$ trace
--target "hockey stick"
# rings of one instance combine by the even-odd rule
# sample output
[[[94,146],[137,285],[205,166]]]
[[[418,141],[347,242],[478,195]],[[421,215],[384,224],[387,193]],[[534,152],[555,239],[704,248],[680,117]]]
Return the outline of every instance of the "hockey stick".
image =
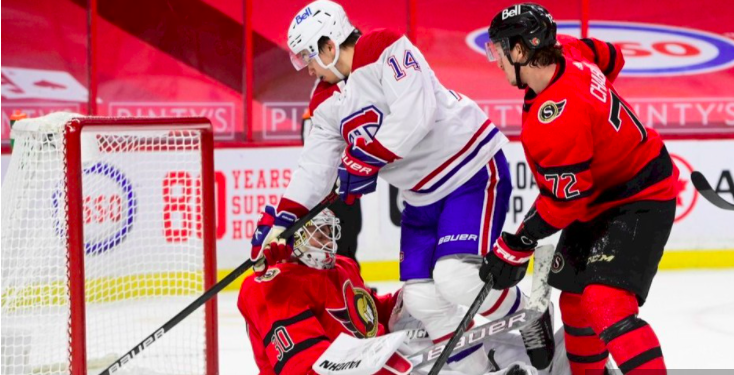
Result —
[[[452,352],[463,336],[463,334],[466,330],[491,290],[494,283],[493,279],[490,274],[489,279],[485,283],[476,298],[452,335],[451,339],[445,345],[435,363],[427,375],[437,375],[445,363]]]
[[[437,375],[451,354],[455,350],[480,341],[484,337],[510,330],[523,328],[541,317],[548,307],[551,289],[548,285],[548,276],[551,262],[554,252],[554,246],[546,245],[538,248],[535,253],[533,280],[530,299],[527,308],[512,315],[491,322],[466,332],[468,326],[489,293],[493,284],[493,278],[488,280],[456,329],[448,343],[436,345],[426,349],[409,357],[409,359],[421,359],[420,363],[416,368],[435,362],[428,375]]]
[[[249,259],[234,270],[206,291],[199,297],[180,312],[143,340],[136,346],[114,362],[108,367],[99,375],[109,375],[119,370],[126,364],[158,340],[166,333],[201,306],[253,266],[253,262]],[[338,199],[338,193],[332,192],[304,216],[278,236],[281,238],[288,238],[292,236],[303,226]]]
[[[703,175],[699,171],[694,171],[691,175],[691,180],[696,189],[704,198],[717,207],[726,210],[734,210],[734,204],[728,202],[715,192],[709,183]]]
[[[506,332],[518,329],[522,329],[530,325],[543,315],[535,310],[524,309],[513,314],[507,316],[503,318],[494,320],[473,328],[463,333],[455,346],[450,350],[445,349],[449,344],[438,344],[424,349],[407,357],[412,363],[416,364],[414,368],[418,368],[426,366],[437,361],[440,355],[445,352],[451,354],[458,352],[464,349],[468,346],[480,343],[484,338]]]

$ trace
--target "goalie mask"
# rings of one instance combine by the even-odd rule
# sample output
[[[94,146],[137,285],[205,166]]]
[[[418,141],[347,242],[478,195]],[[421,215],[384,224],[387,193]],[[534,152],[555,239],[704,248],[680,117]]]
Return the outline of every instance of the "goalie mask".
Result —
[[[333,268],[335,263],[337,246],[336,242],[341,236],[339,220],[332,211],[325,209],[300,229],[294,234],[294,249],[293,253],[301,262],[310,267],[316,269],[329,269]]]

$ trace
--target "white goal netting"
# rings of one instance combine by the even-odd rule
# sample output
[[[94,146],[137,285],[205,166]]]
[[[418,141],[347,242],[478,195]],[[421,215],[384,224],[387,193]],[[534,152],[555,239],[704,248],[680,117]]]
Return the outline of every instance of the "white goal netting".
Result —
[[[99,373],[204,292],[204,245],[202,240],[201,209],[202,137],[198,130],[178,129],[173,122],[168,129],[109,125],[82,127],[82,146],[80,151],[68,148],[65,136],[72,128],[66,124],[75,114],[53,114],[39,119],[21,120],[11,129],[15,147],[2,189],[2,374],[57,374],[70,373],[70,319],[69,275],[77,270],[68,268],[69,247],[67,242],[68,230],[84,226],[84,253],[86,337],[87,368],[90,374]],[[134,358],[126,368],[129,374],[204,374],[206,370],[205,313],[201,307],[153,345]],[[70,222],[68,194],[69,188],[67,154],[81,151],[83,196],[81,222]]]

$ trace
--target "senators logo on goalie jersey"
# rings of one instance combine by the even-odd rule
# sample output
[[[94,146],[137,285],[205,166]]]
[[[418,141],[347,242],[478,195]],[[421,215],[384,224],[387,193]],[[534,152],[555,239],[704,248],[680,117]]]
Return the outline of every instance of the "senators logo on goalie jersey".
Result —
[[[354,337],[361,338],[370,338],[376,336],[378,327],[377,314],[377,309],[374,301],[369,293],[363,289],[353,286],[350,280],[346,280],[343,285],[343,294],[345,306],[339,309],[327,309],[328,313],[336,320],[340,322]]]

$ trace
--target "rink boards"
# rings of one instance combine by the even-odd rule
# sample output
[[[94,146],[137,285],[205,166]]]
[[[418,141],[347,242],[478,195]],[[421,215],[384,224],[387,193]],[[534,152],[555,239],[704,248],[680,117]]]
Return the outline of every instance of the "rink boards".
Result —
[[[725,199],[734,202],[734,185],[732,173],[734,169],[734,139],[718,140],[671,140],[665,141],[670,153],[681,172],[678,189],[676,221],[660,269],[711,268],[734,268],[734,232],[730,228],[733,218],[732,213],[716,208],[696,193],[690,181],[690,173],[695,170],[702,172]],[[218,149],[215,156],[216,176],[217,263],[221,275],[241,264],[249,254],[249,244],[259,212],[264,204],[276,203],[290,181],[301,151],[301,147]],[[363,220],[359,241],[358,257],[362,263],[362,272],[367,280],[397,280],[400,232],[399,225],[402,202],[398,191],[380,179],[378,191],[362,199]],[[504,230],[514,231],[539,193],[518,142],[511,142],[504,150],[510,164],[513,190]],[[164,194],[165,179],[171,171],[161,171],[160,181],[146,181],[160,187],[160,200],[169,199]],[[2,155],[3,179],[10,155]],[[130,169],[130,177],[136,175],[131,166],[118,166],[121,170]],[[128,241],[136,241],[136,230],[128,234]],[[165,241],[165,230],[160,230],[161,241]],[[556,237],[552,237],[544,242],[553,243]],[[172,215],[174,221],[179,215]],[[192,235],[192,242],[198,236]],[[122,245],[118,251],[125,251]]]

